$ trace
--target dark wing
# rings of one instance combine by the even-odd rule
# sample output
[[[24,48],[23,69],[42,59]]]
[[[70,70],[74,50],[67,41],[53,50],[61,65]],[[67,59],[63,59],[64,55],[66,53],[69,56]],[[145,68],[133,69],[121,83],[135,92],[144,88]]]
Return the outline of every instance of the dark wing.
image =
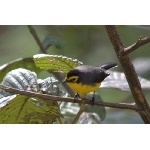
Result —
[[[117,66],[117,63],[111,62],[107,62],[109,63],[105,63],[96,67],[94,68],[96,68],[95,71],[96,72],[98,73],[94,73],[95,77],[92,79],[94,79],[93,83],[94,82],[98,83],[103,81],[106,77],[110,75],[108,72],[105,71],[107,70],[116,66]]]
[[[93,76],[92,80],[93,78],[92,82],[96,83],[100,83],[101,82],[108,76],[109,76],[109,75],[108,71],[107,73],[105,69],[97,67],[96,66],[93,74]]]

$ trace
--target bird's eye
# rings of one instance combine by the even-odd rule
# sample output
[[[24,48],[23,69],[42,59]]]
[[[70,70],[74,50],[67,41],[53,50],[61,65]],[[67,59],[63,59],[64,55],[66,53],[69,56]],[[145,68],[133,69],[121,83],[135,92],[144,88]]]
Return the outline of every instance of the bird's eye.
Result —
[[[72,76],[68,78],[67,81],[70,82],[77,82],[77,81],[79,77],[77,76]]]
[[[76,80],[76,78],[74,78],[73,77],[72,82],[75,82]]]

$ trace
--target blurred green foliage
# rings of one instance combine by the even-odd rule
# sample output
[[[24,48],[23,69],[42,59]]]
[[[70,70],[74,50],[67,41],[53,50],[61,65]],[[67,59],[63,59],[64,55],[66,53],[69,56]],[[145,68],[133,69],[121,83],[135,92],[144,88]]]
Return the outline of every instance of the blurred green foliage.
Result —
[[[89,25],[83,26],[63,26],[51,25],[49,26],[34,26],[35,29],[41,41],[43,40],[45,35],[50,35],[55,36],[64,42],[64,47],[60,49],[54,46],[49,47],[48,53],[52,55],[62,55],[76,59],[83,62],[84,64],[93,65],[97,65],[106,62],[113,61],[118,63],[118,68],[113,69],[122,72],[122,69],[119,63],[110,41],[105,30],[104,26],[93,26]],[[16,59],[21,58],[31,57],[39,52],[39,48],[36,42],[26,26],[0,26],[0,66]],[[150,31],[150,26],[117,26],[117,29],[123,42],[126,47],[136,42],[140,36],[148,36]],[[130,111],[124,110],[119,111],[115,109],[107,108],[107,112],[106,117],[104,123],[143,123],[143,122],[137,113],[134,113]],[[119,102],[134,102],[130,92],[125,92],[115,89],[106,89],[102,88],[98,90],[98,92],[104,101]],[[150,58],[150,52],[149,50],[150,44],[147,44],[134,51],[130,56],[132,60],[138,58]],[[122,117],[117,118],[119,112],[123,113]],[[132,118],[127,117],[132,113]],[[150,76],[146,78],[150,80]]]

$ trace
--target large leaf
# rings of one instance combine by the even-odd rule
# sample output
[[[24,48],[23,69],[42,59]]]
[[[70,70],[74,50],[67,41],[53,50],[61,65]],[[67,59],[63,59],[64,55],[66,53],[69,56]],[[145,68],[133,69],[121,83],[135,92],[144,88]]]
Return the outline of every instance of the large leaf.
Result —
[[[61,116],[60,113],[58,103],[51,100],[47,100],[35,99],[24,96],[20,96],[22,95],[16,97],[16,95],[10,96],[8,96],[12,94],[0,89],[0,123],[53,123],[56,119],[56,118]],[[24,90],[35,91],[35,92],[39,91],[50,94],[59,95],[59,94],[64,95],[65,93],[59,89],[58,85],[58,81],[53,78],[54,77],[49,77],[43,80],[41,79],[37,79],[37,77],[36,73],[23,68],[19,68],[13,70],[6,74],[6,75],[3,80],[2,84],[8,86],[19,89]],[[8,111],[10,110],[13,112],[12,114]],[[7,117],[5,116],[9,116],[9,118]]]
[[[0,67],[0,82],[1,82],[6,74],[10,71],[14,69],[20,68],[24,68],[28,69],[37,73],[41,72],[41,70],[35,66],[34,61],[33,63],[33,58],[20,58],[18,59],[17,59],[1,66]]]
[[[64,56],[58,55],[50,55],[42,54],[38,54],[33,56],[34,60],[36,66],[42,69],[47,70],[51,70],[59,72],[67,72],[73,68],[77,66],[82,65],[82,62],[81,62],[76,59],[69,58]]]
[[[0,113],[0,123],[10,124],[19,123],[52,123],[58,118],[61,116],[59,109],[56,103],[49,101],[45,103],[45,102],[39,99],[30,98],[26,96],[17,95],[13,96],[9,96],[9,97],[7,100],[5,96],[5,100],[1,101],[0,106],[1,106]]]
[[[109,71],[110,75],[111,76],[109,76],[102,82],[101,87],[102,88],[115,88],[125,91],[130,91],[130,89],[128,83],[124,74],[124,73]],[[142,87],[144,90],[150,90],[150,81],[146,79],[139,77],[138,77]]]
[[[3,80],[1,84],[3,84],[3,85],[15,88],[22,90],[24,90],[37,91],[35,92],[39,91],[39,87],[37,83],[37,77],[36,73],[23,68],[17,68],[19,69],[15,69],[7,73]],[[0,94],[4,96],[7,96],[12,95],[12,94],[1,89],[0,90]]]

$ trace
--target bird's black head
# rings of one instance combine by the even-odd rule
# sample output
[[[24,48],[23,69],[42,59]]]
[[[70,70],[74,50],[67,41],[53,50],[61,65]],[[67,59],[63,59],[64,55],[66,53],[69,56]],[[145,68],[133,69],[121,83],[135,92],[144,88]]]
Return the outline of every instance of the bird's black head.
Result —
[[[68,82],[75,82],[75,83],[79,82],[79,71],[75,69],[71,69],[73,70],[70,70],[67,74],[65,81]]]

